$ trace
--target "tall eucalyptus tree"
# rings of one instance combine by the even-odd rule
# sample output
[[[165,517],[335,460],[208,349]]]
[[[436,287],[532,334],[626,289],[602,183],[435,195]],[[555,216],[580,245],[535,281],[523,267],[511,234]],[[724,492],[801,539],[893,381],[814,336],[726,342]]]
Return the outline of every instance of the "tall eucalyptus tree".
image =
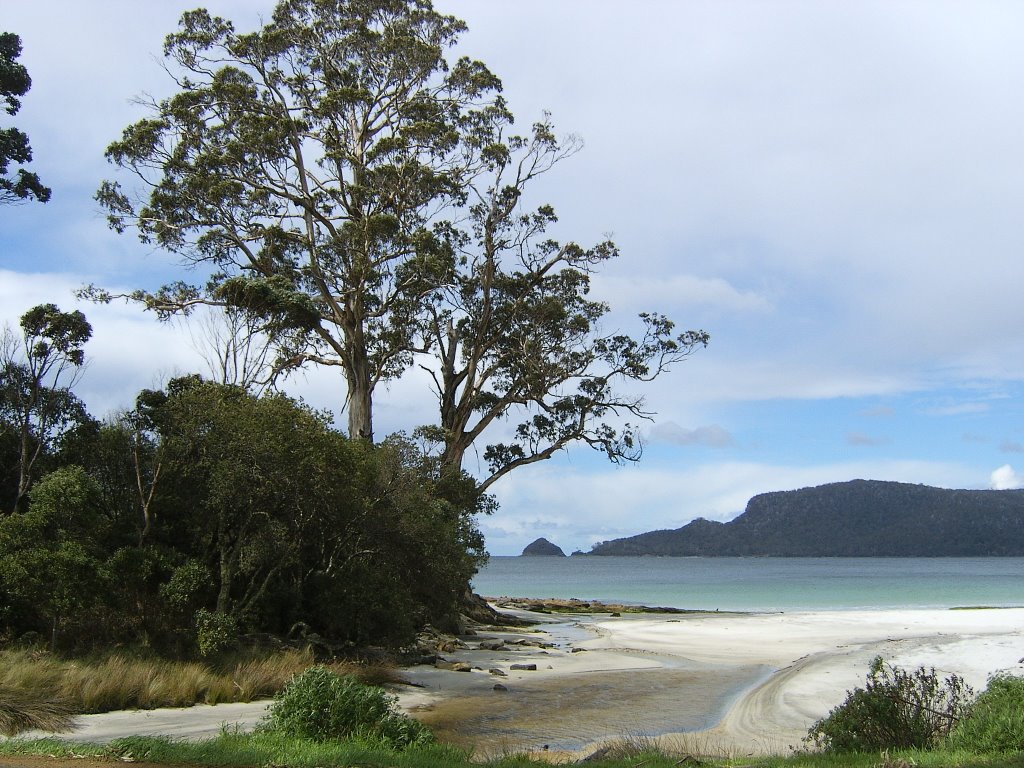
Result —
[[[130,189],[108,180],[96,194],[116,230],[134,227],[144,242],[152,242],[209,273],[205,286],[174,283],[154,292],[138,291],[130,296],[163,315],[184,312],[201,303],[242,308],[257,313],[280,340],[276,366],[282,372],[310,362],[344,369],[350,436],[373,438],[372,400],[375,386],[406,371],[416,350],[417,322],[436,273],[447,271],[450,255],[428,227],[439,210],[463,200],[468,181],[479,168],[497,131],[511,119],[500,96],[500,82],[482,63],[463,58],[449,65],[445,57],[466,27],[461,21],[435,12],[428,0],[282,0],[266,25],[252,33],[238,34],[231,22],[201,9],[183,14],[179,30],[166,38],[164,53],[178,93],[148,105],[151,115],[128,127],[108,149],[107,158],[134,177]],[[111,300],[111,294],[96,288],[85,291],[100,300]]]
[[[461,469],[468,450],[509,418],[519,422],[504,441],[482,446],[489,473],[480,486],[482,491],[513,469],[547,459],[574,442],[581,442],[605,453],[612,462],[637,461],[642,453],[636,424],[627,421],[648,418],[642,397],[621,391],[624,384],[650,381],[709,342],[706,331],[675,332],[673,322],[658,313],[641,314],[641,332],[636,336],[601,329],[611,307],[588,297],[591,273],[620,253],[610,240],[586,248],[573,242],[560,243],[545,234],[557,217],[549,204],[525,211],[522,198],[531,182],[580,149],[578,139],[558,140],[547,120],[535,124],[530,137],[510,137],[489,153],[489,172],[473,182],[465,225],[443,228],[457,256],[453,273],[434,292],[425,333],[432,356],[422,365],[433,378],[440,414],[440,428],[421,430],[421,434],[442,444],[442,463],[450,469]]]

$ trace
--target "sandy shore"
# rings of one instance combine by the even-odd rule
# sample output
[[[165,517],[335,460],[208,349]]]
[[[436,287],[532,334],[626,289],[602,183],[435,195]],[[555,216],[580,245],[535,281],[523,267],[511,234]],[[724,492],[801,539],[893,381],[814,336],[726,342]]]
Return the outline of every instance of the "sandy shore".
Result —
[[[798,747],[809,726],[845,698],[845,691],[862,684],[871,660],[877,655],[901,668],[932,667],[944,674],[957,673],[978,690],[985,686],[988,676],[997,671],[1024,673],[1024,609],[976,610],[903,610],[823,612],[762,615],[688,617],[680,619],[601,620],[593,625],[601,636],[587,646],[683,656],[694,661],[715,664],[760,664],[772,668],[771,676],[737,696],[718,725],[697,734],[664,737],[667,742],[713,746],[728,754],[779,753]]]
[[[656,734],[667,746],[684,752],[733,756],[786,752],[799,746],[809,726],[843,700],[846,690],[862,684],[871,659],[877,655],[902,668],[933,667],[945,674],[958,673],[979,691],[991,673],[1006,670],[1024,674],[1024,608],[989,610],[901,610],[772,614],[725,614],[542,617],[541,632],[487,631],[466,639],[465,647],[443,655],[450,662],[462,662],[469,672],[422,666],[409,669],[407,677],[419,686],[398,691],[402,706],[430,724],[444,737],[487,757],[509,751],[544,749],[586,752],[601,741],[634,733]],[[83,716],[79,730],[63,737],[97,743],[133,733],[195,738],[214,736],[224,726],[248,729],[262,716],[267,702]]]
[[[958,673],[979,691],[994,671],[1024,672],[1024,609],[935,610],[931,609],[757,614],[708,614],[673,616],[574,617],[570,623],[546,626],[557,647],[532,653],[539,669],[499,679],[509,690],[498,695],[486,689],[496,680],[485,671],[517,663],[509,654],[475,658],[476,650],[461,655],[478,669],[461,677],[426,675],[428,698],[417,714],[463,745],[484,744],[484,750],[553,748],[586,752],[602,740],[639,732],[658,734],[666,746],[682,751],[734,755],[784,753],[800,747],[810,725],[843,700],[847,690],[862,684],[872,658],[879,656],[903,668],[934,667],[943,674]]]

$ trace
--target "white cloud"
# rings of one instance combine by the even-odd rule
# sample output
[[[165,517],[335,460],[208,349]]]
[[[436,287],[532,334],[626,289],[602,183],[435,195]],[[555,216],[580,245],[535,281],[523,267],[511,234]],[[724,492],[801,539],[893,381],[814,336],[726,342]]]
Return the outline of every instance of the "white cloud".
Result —
[[[993,471],[990,478],[990,488],[994,490],[1008,490],[1024,488],[1024,479],[1009,464],[1005,464]]]
[[[740,290],[723,278],[703,278],[688,274],[676,274],[650,277],[597,274],[592,279],[594,295],[608,300],[615,310],[624,312],[659,311],[671,316],[674,310],[683,311],[690,315],[711,310],[716,313],[743,314],[762,314],[773,310],[773,304],[768,298],[750,290]]]
[[[720,449],[732,446],[734,442],[732,435],[724,428],[717,424],[689,429],[684,428],[672,421],[658,423],[648,431],[648,440],[652,442],[661,442],[684,446],[694,445]]]

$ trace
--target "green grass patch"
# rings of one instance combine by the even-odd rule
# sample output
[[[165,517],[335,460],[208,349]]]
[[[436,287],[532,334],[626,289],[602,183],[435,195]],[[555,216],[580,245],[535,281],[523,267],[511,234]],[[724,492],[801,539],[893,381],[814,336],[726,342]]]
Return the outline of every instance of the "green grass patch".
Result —
[[[948,746],[977,752],[1000,753],[1024,753],[1024,678],[1008,675],[996,675],[990,679],[986,688],[972,705],[967,716],[957,723],[946,742]]]
[[[10,756],[35,754],[59,757],[96,757],[118,762],[144,761],[169,765],[220,766],[239,768],[255,766],[286,766],[290,768],[329,768],[333,766],[358,766],[362,768],[479,768],[482,764],[494,768],[532,768],[548,764],[536,754],[520,753],[504,754],[484,761],[459,749],[439,744],[416,746],[401,750],[390,749],[378,743],[355,740],[313,742],[273,733],[242,734],[228,731],[213,739],[191,742],[163,738],[137,737],[121,739],[104,746],[72,744],[53,739],[0,742],[0,755]],[[987,755],[955,750],[913,750],[879,753],[826,754],[806,753],[783,757],[738,757],[714,759],[660,752],[654,744],[641,744],[633,737],[625,737],[624,743],[602,758],[586,763],[593,768],[754,768],[1023,768],[1024,755]]]

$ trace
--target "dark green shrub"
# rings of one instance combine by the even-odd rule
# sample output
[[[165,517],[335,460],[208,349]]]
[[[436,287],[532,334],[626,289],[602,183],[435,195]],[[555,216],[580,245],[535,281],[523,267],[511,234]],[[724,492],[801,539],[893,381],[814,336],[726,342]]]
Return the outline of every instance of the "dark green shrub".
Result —
[[[986,690],[981,693],[964,718],[953,729],[948,742],[951,747],[978,753],[999,753],[1024,751],[1024,678],[1003,674],[992,677],[989,681]]]
[[[864,688],[856,688],[848,694],[845,701],[812,726],[805,741],[826,752],[875,752],[888,749],[927,748],[948,734],[965,713],[973,697],[973,690],[958,676],[953,674],[941,681],[934,669],[927,670],[923,667],[911,672],[887,665],[879,656],[873,660]]]
[[[380,742],[395,749],[432,742],[432,735],[426,727],[396,710],[397,698],[376,687],[364,685],[352,676],[336,674],[321,666],[315,666],[294,677],[272,703],[263,728],[293,737],[318,741],[346,739],[363,739]]]
[[[236,646],[238,638],[238,628],[236,620],[230,615],[201,608],[195,614],[197,644],[200,655],[204,657],[215,656]]]

